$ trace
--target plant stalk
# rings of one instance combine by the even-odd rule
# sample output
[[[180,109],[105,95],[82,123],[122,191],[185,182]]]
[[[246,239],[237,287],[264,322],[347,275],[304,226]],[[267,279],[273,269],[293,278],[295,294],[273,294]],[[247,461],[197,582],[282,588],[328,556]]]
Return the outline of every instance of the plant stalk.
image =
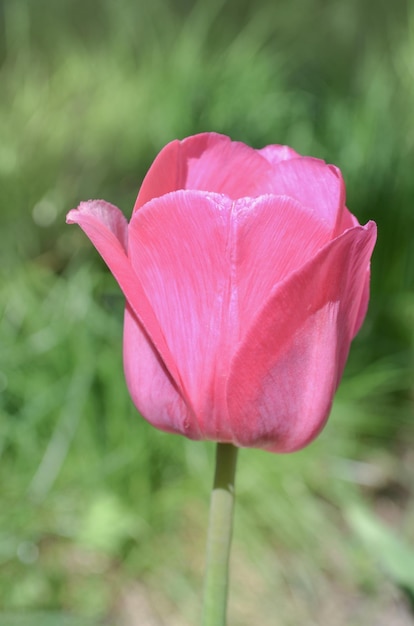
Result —
[[[211,498],[207,544],[206,568],[205,573],[202,619],[202,626],[225,626],[226,621],[229,569],[229,560],[233,526],[233,514],[235,493],[234,486],[238,448],[230,444],[218,443],[216,451],[216,464],[213,488]]]

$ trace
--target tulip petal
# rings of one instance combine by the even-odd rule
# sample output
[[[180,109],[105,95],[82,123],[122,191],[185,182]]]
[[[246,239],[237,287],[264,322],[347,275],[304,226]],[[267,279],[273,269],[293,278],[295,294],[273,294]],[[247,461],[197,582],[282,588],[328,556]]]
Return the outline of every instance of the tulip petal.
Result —
[[[259,152],[240,142],[233,142],[226,136],[215,133],[203,133],[188,138],[180,142],[174,141],[166,146],[158,155],[143,181],[134,209],[134,213],[147,202],[168,192],[182,189],[206,191],[225,194],[234,199],[246,196],[255,197],[273,191],[273,167]]]
[[[233,441],[242,446],[255,446],[279,452],[289,452],[303,447],[315,437],[324,425],[330,410],[334,392],[340,380],[361,306],[361,302],[366,296],[366,279],[369,262],[376,236],[375,224],[371,222],[364,227],[355,227],[328,244],[303,268],[275,288],[240,345],[233,360],[227,385],[229,418],[233,426]]]
[[[182,176],[180,171],[181,149],[181,141],[175,140],[166,145],[159,153],[153,162],[143,181],[136,201],[133,209],[133,213],[149,201],[155,198],[159,197],[177,189],[182,188]]]
[[[234,278],[233,287],[237,292],[240,322],[243,334],[265,301],[274,287],[307,262],[331,239],[331,234],[325,222],[320,220],[315,213],[289,197],[271,195],[255,199],[247,198],[236,201],[233,212],[236,234],[233,245]]]
[[[119,284],[132,309],[156,348],[170,374],[177,383],[179,382],[176,365],[167,346],[158,321],[143,289],[140,279],[135,273],[126,254],[127,236],[127,222],[121,211],[116,207],[104,201],[98,200],[81,203],[78,208],[70,211],[67,216],[66,220],[68,224],[77,223],[90,239],[106,263]]]
[[[269,145],[261,149],[257,152],[273,165],[275,165],[282,161],[302,157],[296,151],[289,147],[285,145]]]
[[[100,237],[106,237],[117,249],[119,244],[125,254],[128,246],[128,223],[122,212],[115,206],[103,200],[91,200],[86,202],[81,202],[77,208],[69,211],[65,220],[69,225],[74,223],[88,225],[92,230],[95,226],[100,233]]]
[[[124,328],[123,354],[125,378],[131,398],[143,417],[154,426],[166,432],[179,433],[193,439],[199,439],[200,435],[197,422],[192,415],[190,406],[186,403],[180,390],[176,386],[159,355],[143,330],[141,325],[128,304],[125,311]]]
[[[215,415],[224,411],[226,404],[220,393],[224,386],[216,383],[226,378],[236,328],[226,329],[227,319],[237,317],[231,314],[233,303],[231,299],[230,284],[231,268],[228,250],[233,202],[228,197],[194,191],[178,191],[153,200],[134,215],[129,226],[130,256],[134,269],[139,276],[161,326],[167,343],[175,361],[180,367],[180,376],[194,411],[197,415],[201,432],[215,431]]]
[[[337,224],[341,222],[345,204],[345,187],[340,171],[325,164],[325,162],[318,159],[307,157],[299,158],[281,161],[274,167],[273,186],[273,193],[290,196],[313,211],[317,217],[325,222],[330,229],[333,237],[339,234]]]
[[[355,320],[354,327],[352,333],[352,337],[355,337],[359,331],[362,325],[366,315],[368,307],[369,302],[370,290],[370,274],[371,276],[370,265],[366,272],[364,286],[362,291],[362,295],[359,309]]]

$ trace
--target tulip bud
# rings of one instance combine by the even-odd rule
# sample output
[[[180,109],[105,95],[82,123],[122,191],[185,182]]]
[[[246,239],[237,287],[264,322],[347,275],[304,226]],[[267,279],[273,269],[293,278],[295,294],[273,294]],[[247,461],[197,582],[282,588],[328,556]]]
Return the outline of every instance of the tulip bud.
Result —
[[[215,133],[205,133],[168,144],[157,157],[143,182],[129,224],[119,209],[101,200],[85,202],[67,215],[67,222],[79,224],[107,263],[125,295],[124,363],[127,386],[137,408],[150,423],[162,430],[182,434],[193,439],[203,439],[288,453],[309,444],[325,424],[345,365],[351,342],[364,320],[369,298],[370,259],[376,238],[376,227],[373,221],[362,227],[345,206],[345,189],[340,171],[320,160],[301,156],[286,146],[271,145],[259,151]]]

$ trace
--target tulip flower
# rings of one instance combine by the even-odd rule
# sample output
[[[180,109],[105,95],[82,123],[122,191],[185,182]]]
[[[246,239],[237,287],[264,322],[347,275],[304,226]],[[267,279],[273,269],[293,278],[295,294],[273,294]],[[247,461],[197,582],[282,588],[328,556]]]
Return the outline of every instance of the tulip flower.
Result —
[[[308,444],[324,426],[345,365],[351,341],[362,323],[367,308],[369,288],[369,262],[377,233],[373,221],[362,227],[345,206],[344,182],[338,169],[314,158],[302,157],[286,146],[269,146],[259,151],[212,132],[169,143],[159,154],[143,182],[129,225],[119,209],[103,201],[87,201],[68,214],[67,222],[80,224],[109,266],[125,295],[124,361],[127,384],[134,403],[143,416],[157,428],[189,437],[231,443],[240,447],[258,447],[277,452],[291,452]]]
[[[128,390],[140,413],[157,428],[192,438],[219,442],[216,485],[232,495],[236,447],[258,447],[274,452],[293,452],[310,443],[325,425],[345,365],[351,342],[365,318],[369,295],[370,259],[377,235],[374,222],[361,226],[345,205],[345,186],[339,169],[320,160],[302,156],[286,146],[270,145],[258,151],[217,133],[206,133],[169,143],[156,158],[142,184],[129,224],[119,209],[103,200],[85,201],[67,215],[67,223],[77,223],[84,230],[106,262],[125,295],[124,366]],[[222,607],[214,616],[214,607],[204,624],[224,624]],[[226,515],[231,522],[231,505]]]

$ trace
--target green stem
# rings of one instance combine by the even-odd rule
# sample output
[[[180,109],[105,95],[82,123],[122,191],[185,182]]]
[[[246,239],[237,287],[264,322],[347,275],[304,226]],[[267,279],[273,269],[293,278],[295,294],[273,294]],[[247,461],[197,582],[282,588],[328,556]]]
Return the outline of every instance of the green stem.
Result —
[[[236,465],[238,448],[230,444],[218,443],[216,453],[216,467],[211,501],[207,545],[207,554],[204,587],[204,595],[202,619],[202,626],[225,626],[227,602],[229,559],[233,524],[234,488]]]

